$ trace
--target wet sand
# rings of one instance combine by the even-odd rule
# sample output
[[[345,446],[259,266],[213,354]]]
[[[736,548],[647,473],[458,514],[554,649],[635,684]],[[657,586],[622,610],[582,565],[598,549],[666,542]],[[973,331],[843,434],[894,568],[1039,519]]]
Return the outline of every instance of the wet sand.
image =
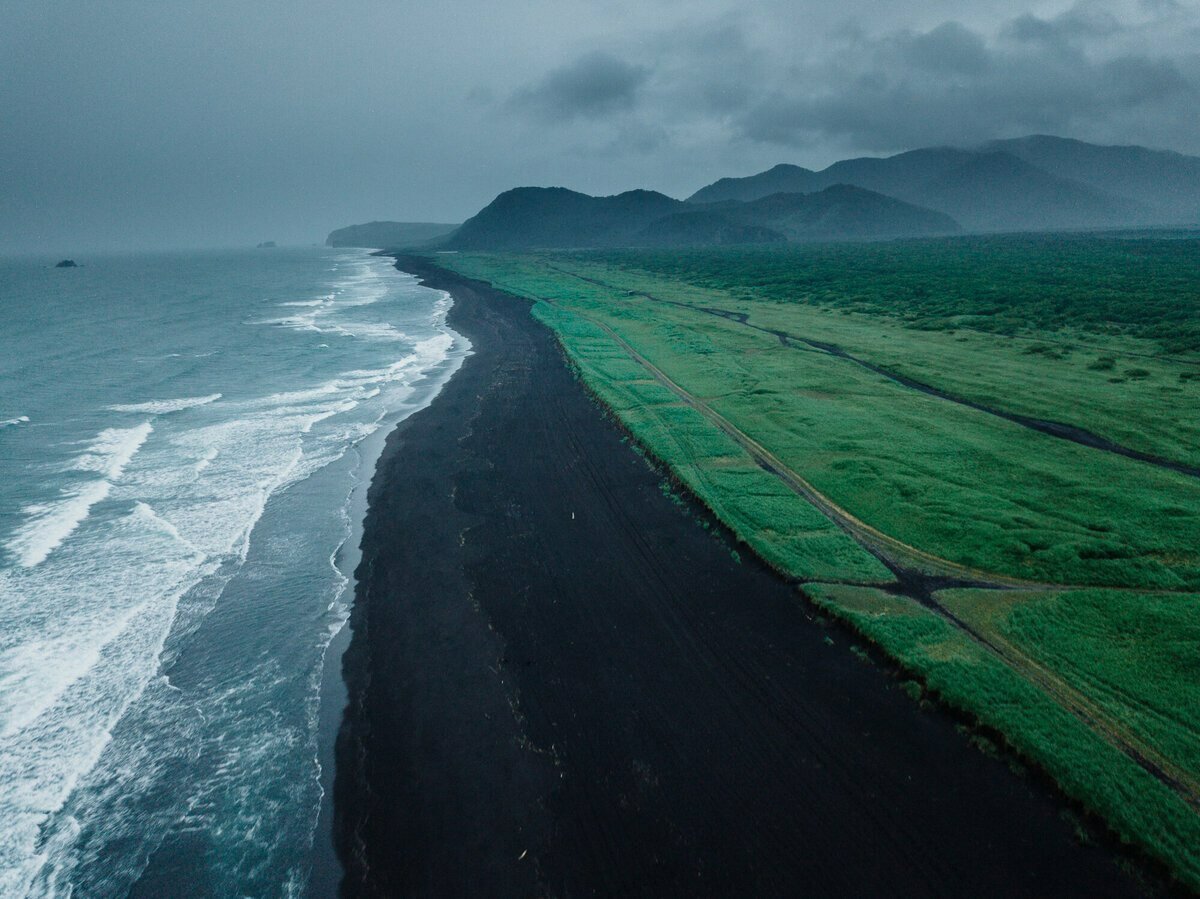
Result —
[[[1130,896],[1135,886],[1103,849],[1078,845],[1055,795],[972,748],[945,714],[921,710],[886,673],[851,654],[849,632],[820,621],[789,586],[742,550],[740,563],[698,510],[663,495],[660,476],[638,455],[568,370],[551,333],[528,315],[529,304],[407,258],[398,264],[456,296],[449,322],[473,341],[475,353],[429,407],[405,420],[390,437],[371,486],[350,644],[343,661],[350,701],[336,747],[335,827],[348,895],[524,896],[648,895]]]

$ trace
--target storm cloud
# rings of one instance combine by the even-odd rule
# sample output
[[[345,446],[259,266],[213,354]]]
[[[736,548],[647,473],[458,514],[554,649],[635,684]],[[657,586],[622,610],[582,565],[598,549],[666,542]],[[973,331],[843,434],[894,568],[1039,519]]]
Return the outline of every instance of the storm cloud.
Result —
[[[966,145],[1038,131],[1104,142],[1139,143],[1193,151],[1200,147],[1200,127],[1193,112],[1200,97],[1200,62],[1196,8],[1169,0],[1121,4],[1086,0],[1051,14],[1023,11],[975,27],[951,18],[923,28],[867,29],[864,18],[845,20],[816,37],[809,29],[764,29],[761,21],[728,15],[710,28],[698,27],[650,39],[654,64],[635,99],[631,91],[620,106],[623,130],[629,131],[632,110],[665,129],[677,140],[724,140],[746,148],[763,145],[796,149],[823,158],[837,147],[849,152],[892,152],[930,144]]]
[[[281,0],[200,2],[0,0],[0,251],[34,250],[68,256],[90,247],[245,245],[263,240],[314,243],[336,226],[375,219],[460,221],[515,184],[559,184],[598,194],[648,186],[679,197],[722,175],[747,174],[783,161],[818,167],[842,157],[1045,132],[1105,143],[1137,143],[1200,154],[1200,11],[1195,0],[820,0],[528,0],[517,5],[455,0],[435,5],[396,0]]]
[[[543,118],[553,120],[607,115],[633,107],[637,91],[650,75],[647,67],[629,63],[597,50],[547,74],[536,84],[518,91],[512,96],[511,105],[518,109],[526,109]]]
[[[799,146],[831,140],[871,151],[897,150],[924,144],[965,144],[1035,132],[1145,143],[1175,142],[1195,145],[1196,131],[1187,114],[1200,98],[1200,69],[1195,55],[1113,51],[1109,46],[1093,47],[1091,42],[1120,31],[1111,17],[1072,12],[1051,21],[1026,14],[1006,24],[995,36],[985,36],[952,20],[926,32],[903,32],[875,37],[860,33],[843,37],[830,61],[799,67],[794,82],[782,84],[749,106],[736,120],[737,131],[749,139]]]

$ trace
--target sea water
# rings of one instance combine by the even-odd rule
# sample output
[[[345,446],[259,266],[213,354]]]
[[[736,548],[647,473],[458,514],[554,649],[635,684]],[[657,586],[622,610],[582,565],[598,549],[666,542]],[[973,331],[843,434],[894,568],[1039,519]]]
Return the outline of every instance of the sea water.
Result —
[[[365,488],[387,429],[431,400],[469,351],[468,343],[445,325],[450,299],[365,251],[314,248],[95,257],[76,269],[55,269],[44,259],[0,259],[0,896],[299,895],[314,881],[328,887],[328,834],[318,831],[330,752],[318,721],[337,717],[320,708],[323,678],[340,676],[324,654],[348,617],[355,533]]]

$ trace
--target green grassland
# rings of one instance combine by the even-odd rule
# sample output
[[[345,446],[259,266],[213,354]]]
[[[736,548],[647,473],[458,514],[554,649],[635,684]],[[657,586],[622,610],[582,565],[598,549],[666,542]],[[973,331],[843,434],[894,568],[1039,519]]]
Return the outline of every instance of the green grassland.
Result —
[[[778,266],[789,260],[804,271],[816,264],[805,253],[830,266],[831,247],[786,249],[773,254],[739,249],[688,254],[722,268],[725,287],[704,287],[716,279],[699,266],[691,281],[681,282],[674,273],[654,270],[674,257],[638,251],[572,258],[571,269],[601,277],[619,269],[620,284],[658,296],[745,313],[757,324],[840,346],[887,369],[964,398],[1012,412],[1074,424],[1132,448],[1193,465],[1200,464],[1200,349],[1169,351],[1146,333],[1178,330],[1186,334],[1200,319],[1200,242],[1155,241],[1172,249],[1190,249],[1190,288],[1154,291],[1154,280],[1131,282],[1120,255],[1109,260],[1114,272],[1076,276],[1080,284],[1058,294],[1057,304],[1079,313],[1073,321],[1038,317],[1037,310],[1019,307],[1021,328],[1007,340],[997,340],[997,330],[1012,324],[1017,312],[952,316],[935,329],[904,302],[915,273],[901,269],[884,278],[870,302],[834,302],[829,295],[835,285],[851,296],[861,296],[860,271],[847,270],[843,282],[818,291],[797,284],[791,293],[764,274],[755,279],[755,261]],[[1031,277],[1015,258],[1006,266],[979,267],[974,259],[965,259],[971,284],[944,283],[944,261],[930,265],[930,283],[919,291],[929,296],[960,288],[988,295],[996,282]],[[1126,311],[1119,318],[1136,320],[1131,327],[1093,321],[1087,277],[1095,277],[1105,286],[1119,278]],[[955,242],[899,243],[910,251],[909,268],[916,268],[920,253],[955,246]],[[893,244],[840,248],[849,260]],[[1052,252],[1055,245],[1033,242],[1034,258]],[[1160,305],[1170,311],[1160,320],[1151,315]],[[1007,240],[994,241],[1011,253]],[[1185,312],[1193,324],[1178,322]],[[1180,275],[1165,279],[1175,286]]]
[[[995,728],[1121,834],[1168,862],[1189,885],[1200,888],[1200,670],[1200,477],[1042,433],[992,412],[1013,413],[1070,424],[1169,462],[1200,466],[1200,360],[1189,334],[1198,333],[1200,272],[1195,241],[974,239],[754,250],[446,255],[437,262],[537,302],[533,313],[555,331],[585,381],[646,447],[750,547],[784,574],[801,580],[809,596],[868,635],[947,700]],[[980,589],[942,590],[927,604],[876,588],[894,580],[879,558],[901,568],[976,582]],[[869,367],[905,376],[951,396],[932,396]]]
[[[559,333],[587,382],[618,415],[644,446],[649,447],[695,495],[701,498],[724,523],[744,539],[758,554],[782,572],[816,578],[836,578],[879,583],[890,580],[889,571],[820,512],[757,465],[738,445],[660,384],[646,378],[644,371],[618,348],[604,332],[585,318],[543,304],[535,308],[535,315]]]
[[[1101,732],[1094,722],[1066,707],[1011,665],[943,617],[908,598],[865,587],[812,584],[804,590],[820,606],[841,617],[923,679],[925,686],[945,701],[972,714],[981,723],[999,732],[1015,750],[1038,764],[1068,793],[1106,821],[1127,842],[1140,845],[1173,868],[1193,889],[1200,885],[1200,815],[1192,804],[1127,755],[1122,745]],[[1115,662],[1116,677],[1139,665],[1137,648],[1127,644],[1093,663],[1074,655],[1076,663],[1097,668]],[[1194,743],[1198,712],[1194,705],[1177,713],[1188,720]],[[1075,640],[1073,622],[1067,621],[1063,640]],[[974,597],[977,601],[994,602],[995,595]],[[1104,631],[1109,625],[1102,612],[1099,624]],[[1030,616],[1047,622],[1040,609]]]
[[[797,245],[784,249],[743,248],[666,251],[628,250],[593,257],[614,264],[663,274],[682,282],[728,291],[754,299],[792,304],[797,302],[890,315],[924,330],[953,330],[964,327],[1010,336],[1078,331],[1145,338],[1168,352],[1200,353],[1200,252],[1197,239],[1101,239],[1091,236],[1025,235],[893,242],[855,245]]]
[[[1200,655],[1195,651],[1200,644],[1200,596],[1193,594],[1140,595],[1123,591],[1094,590],[998,595],[993,591],[953,590],[940,592],[939,601],[960,619],[1049,669],[1096,705],[1095,716],[1119,721],[1138,734],[1146,746],[1178,766],[1180,778],[1200,776]]]

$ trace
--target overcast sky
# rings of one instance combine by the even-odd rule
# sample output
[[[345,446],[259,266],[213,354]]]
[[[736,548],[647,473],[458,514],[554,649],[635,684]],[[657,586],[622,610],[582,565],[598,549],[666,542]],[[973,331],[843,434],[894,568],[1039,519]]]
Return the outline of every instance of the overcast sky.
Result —
[[[284,243],[318,243],[332,227],[374,219],[461,221],[511,185],[560,185],[604,195],[642,186],[683,197],[722,175],[744,175],[783,161],[819,168],[848,155],[880,155],[931,144],[969,145],[996,137],[1051,133],[1108,143],[1134,143],[1200,154],[1200,8],[1194,0],[1100,0],[1074,3],[989,0],[528,0],[287,0],[145,0],[0,0],[0,250],[68,254],[90,249],[245,245],[269,238]]]

